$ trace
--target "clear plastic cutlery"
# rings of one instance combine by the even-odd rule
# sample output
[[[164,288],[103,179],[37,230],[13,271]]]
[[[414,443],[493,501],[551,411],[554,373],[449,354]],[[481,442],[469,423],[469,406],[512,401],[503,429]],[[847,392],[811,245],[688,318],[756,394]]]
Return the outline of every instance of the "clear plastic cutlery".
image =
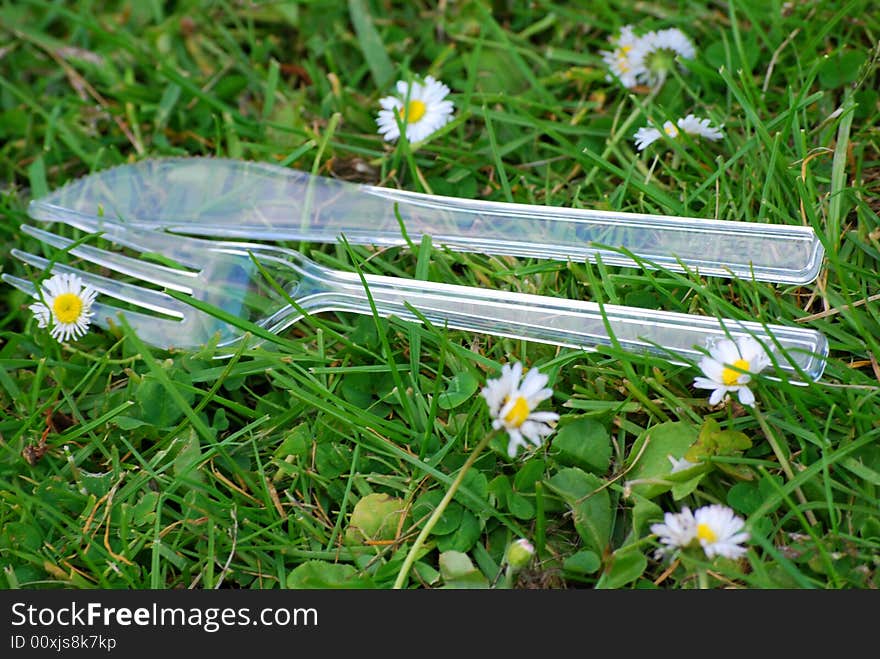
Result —
[[[62,221],[103,217],[131,226],[206,236],[271,241],[335,242],[342,233],[350,243],[383,246],[406,244],[401,224],[413,242],[428,233],[435,244],[454,250],[562,260],[601,260],[613,266],[655,265],[677,271],[694,270],[705,276],[735,277],[791,284],[808,284],[820,271],[824,250],[813,229],[809,227],[603,211],[475,200],[409,192],[327,178],[271,164],[219,158],[188,157],[147,160],[99,171],[75,181],[30,204],[29,215],[43,221]]]
[[[291,249],[260,244],[194,238],[94,220],[66,218],[68,223],[90,233],[102,232],[104,239],[142,254],[137,258],[85,244],[77,246],[70,239],[25,224],[21,230],[51,247],[67,251],[82,262],[78,268],[13,248],[13,256],[43,271],[76,273],[103,295],[94,306],[96,324],[107,327],[120,312],[143,341],[162,348],[196,348],[218,338],[220,346],[232,346],[245,334],[237,325],[168,294],[167,290],[178,291],[277,334],[311,313],[338,311],[373,314],[367,289],[379,314],[417,322],[423,317],[440,326],[591,350],[616,343],[629,352],[658,354],[672,362],[686,364],[699,359],[709,338],[752,336],[763,344],[789,380],[818,380],[824,369],[828,345],[823,334],[810,329],[629,307],[393,277],[354,273],[325,268]],[[3,280],[36,298],[37,290],[32,282],[4,273]],[[180,266],[154,264],[141,255],[158,254]],[[122,274],[124,278],[111,278],[96,271]],[[105,298],[124,303],[119,307]]]

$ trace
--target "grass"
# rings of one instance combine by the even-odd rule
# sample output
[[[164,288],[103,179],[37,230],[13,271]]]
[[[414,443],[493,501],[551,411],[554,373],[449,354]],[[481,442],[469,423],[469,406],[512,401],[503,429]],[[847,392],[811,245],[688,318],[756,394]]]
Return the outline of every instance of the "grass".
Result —
[[[0,287],[0,585],[6,588],[254,588],[355,586],[389,588],[399,579],[409,588],[474,585],[562,588],[877,588],[880,539],[880,323],[877,277],[880,261],[877,37],[880,25],[870,2],[595,3],[454,3],[306,2],[58,2],[26,0],[0,3],[0,203],[3,271],[35,281],[41,274],[10,256],[12,247],[42,254],[40,243],[18,231],[29,201],[91,171],[156,155],[219,155],[269,162],[330,176],[417,191],[503,201],[813,226],[827,250],[822,274],[810,285],[788,286],[583,262],[556,262],[451,252],[428,241],[384,250],[340,243],[300,245],[312,259],[341,269],[807,327],[826,334],[831,350],[823,379],[806,387],[759,376],[754,386],[759,406],[708,406],[706,393],[691,386],[696,369],[607,347],[592,353],[344,312],[313,315],[288,332],[284,340],[215,360],[216,349],[169,353],[147,345],[124,326],[60,345],[36,325],[23,293]],[[405,576],[400,571],[421,529],[491,425],[479,388],[505,364],[518,360],[549,375],[560,423],[544,447],[508,459],[500,434],[480,453]],[[679,26],[696,42],[699,56],[655,93],[625,90],[608,79],[599,52],[626,22],[640,30]],[[718,502],[745,518],[752,538],[742,560],[657,562],[649,526],[668,512]],[[397,78],[430,73],[452,87],[456,119],[418,148],[383,143],[376,133],[375,112]],[[631,135],[643,124],[691,112],[724,125],[725,139],[634,151]],[[504,548],[519,536],[531,539],[537,553],[528,567],[505,581]],[[665,456],[692,446],[707,458],[695,476],[671,478]]]

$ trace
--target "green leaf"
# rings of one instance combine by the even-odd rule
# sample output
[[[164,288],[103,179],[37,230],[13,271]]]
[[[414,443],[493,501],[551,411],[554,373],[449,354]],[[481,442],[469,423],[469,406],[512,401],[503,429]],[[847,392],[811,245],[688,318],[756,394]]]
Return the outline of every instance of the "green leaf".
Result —
[[[435,585],[441,579],[440,571],[422,561],[416,561],[413,566],[413,570],[418,576],[421,581],[430,585]],[[396,567],[399,569],[399,565]]]
[[[440,536],[450,534],[459,527],[464,510],[463,505],[451,500],[431,531],[431,535]],[[412,507],[412,517],[420,526],[424,526],[428,519],[433,513],[445,493],[439,490],[431,490],[418,498]]]
[[[228,429],[230,424],[228,419],[226,413],[225,409],[221,407],[215,412],[214,417],[212,424],[212,428],[221,432]]]
[[[352,449],[335,442],[325,442],[318,443],[315,453],[315,462],[318,472],[323,478],[334,479],[344,474],[348,473],[351,467],[352,453]]]
[[[442,536],[437,539],[437,546],[440,551],[456,550],[461,551],[469,551],[479,539],[482,529],[481,525],[477,517],[468,510],[463,510],[460,524],[452,533]]]
[[[46,179],[45,163],[42,154],[38,154],[28,167],[28,175],[30,187],[30,193],[33,198],[39,198],[48,195],[49,189]]]
[[[590,550],[582,550],[565,559],[563,563],[563,569],[568,572],[572,572],[578,574],[594,574],[601,566],[601,560],[598,554]]]
[[[758,510],[764,499],[756,483],[737,483],[728,490],[727,497],[727,504],[736,511],[747,516]]]
[[[370,69],[373,80],[377,88],[382,89],[393,80],[395,69],[386,51],[381,38],[376,30],[366,4],[363,0],[348,0],[349,13],[361,51]]]
[[[377,348],[380,344],[380,339],[377,327],[377,323],[375,319],[367,315],[363,315],[355,319],[353,329],[349,332],[349,337],[352,344],[370,350]],[[383,319],[379,319],[379,324],[383,329],[387,327],[387,322]]]
[[[0,138],[7,139],[12,136],[16,137],[26,133],[28,124],[30,120],[30,114],[24,108],[20,107],[0,112]],[[33,190],[31,192],[35,198],[39,198],[48,192],[45,188],[43,191]],[[39,160],[43,168],[42,156],[38,156],[34,161]],[[45,184],[45,170],[42,179]]]
[[[564,468],[543,482],[548,487],[568,504],[571,505],[598,488],[599,479],[594,476],[588,474],[577,468]]]
[[[154,373],[147,373],[134,388],[133,396],[139,407],[141,419],[158,428],[164,428],[171,427],[179,421],[185,413],[175,401],[169,401],[169,394],[165,384]],[[186,386],[175,386],[180,397],[185,404],[191,406],[194,400],[195,395],[191,387],[192,383],[191,376],[182,369],[176,368],[169,360],[159,366],[166,371],[171,386],[179,384]]]
[[[214,87],[214,94],[219,98],[228,101],[232,101],[236,99],[243,90],[247,88],[248,82],[248,78],[242,75],[231,74],[222,76]]]
[[[284,438],[274,454],[276,458],[283,459],[290,455],[299,456],[305,455],[310,451],[312,443],[312,431],[306,423],[300,423],[285,434]]]
[[[83,509],[84,499],[88,494],[96,494],[92,492],[84,494],[77,489],[74,483],[67,483],[61,482],[55,478],[43,481],[33,492],[41,504],[49,507],[56,512],[65,512],[76,515]],[[105,490],[99,494],[94,495],[98,498],[107,492],[112,485],[112,480],[107,485]],[[107,472],[112,478],[113,472]]]
[[[376,587],[369,578],[360,574],[353,566],[346,564],[339,564],[316,560],[312,560],[301,564],[289,573],[287,579],[287,587],[291,589],[366,589]]]
[[[146,421],[123,415],[118,415],[113,419],[113,423],[118,426],[121,430],[125,430],[127,431],[136,429],[143,426],[149,426],[153,425]]]
[[[716,468],[734,478],[741,480],[750,481],[755,479],[755,473],[749,465],[717,462],[712,465]]]
[[[481,589],[489,587],[488,580],[473,564],[468,555],[459,551],[450,550],[441,553],[439,559],[439,565],[441,577],[444,583],[444,588],[451,589]]]
[[[486,500],[488,497],[488,480],[486,476],[482,471],[476,470],[470,470],[464,475],[460,489],[455,498],[465,503],[469,498],[464,496],[460,496],[461,490],[466,490],[475,497],[481,500]]]
[[[507,508],[509,499],[513,492],[509,477],[502,474],[495,477],[488,485],[488,490],[490,494],[494,496],[497,500],[498,507],[503,508]]]
[[[758,489],[762,498],[762,503],[768,499],[778,495],[779,490],[783,487],[783,479],[779,476],[771,474],[766,474],[758,483]]]
[[[827,56],[819,68],[818,75],[819,82],[822,87],[829,89],[851,84],[857,80],[861,68],[867,60],[867,54],[860,51],[848,49],[843,49],[835,54]]]
[[[545,482],[548,488],[561,497],[572,510],[575,528],[586,545],[600,555],[605,551],[610,538],[612,522],[612,514],[610,496],[602,480],[577,468],[567,468],[561,470],[551,478]]]
[[[354,506],[345,535],[345,544],[361,545],[368,541],[393,540],[402,526],[403,520],[406,514],[406,503],[401,499],[392,497],[384,493],[370,493],[359,500]]]
[[[854,115],[855,120],[863,120],[869,118],[880,100],[880,95],[875,89],[861,89],[853,94],[855,102]]]
[[[671,493],[674,500],[678,501],[692,493],[698,486],[705,476],[706,476],[709,471],[705,470],[701,473],[699,473],[695,476],[684,481],[675,483],[671,489]],[[691,469],[698,469],[696,467]]]
[[[533,492],[535,488],[535,483],[540,480],[543,475],[546,468],[546,464],[544,460],[534,458],[529,460],[519,469],[514,477],[513,487],[519,492]]]
[[[663,518],[664,512],[662,508],[649,499],[634,494],[636,501],[632,509],[633,532],[640,537],[647,528],[649,524]]]
[[[113,472],[93,473],[81,472],[80,478],[82,486],[87,493],[99,498],[107,494],[110,490],[115,479]]]
[[[455,375],[450,379],[445,391],[440,394],[438,400],[438,406],[444,410],[449,410],[459,406],[471,398],[477,390],[479,385],[478,380],[468,372],[464,371]]]
[[[857,528],[858,533],[862,538],[876,542],[880,542],[880,519],[874,516],[866,516],[858,523]]]
[[[720,424],[710,417],[706,417],[700,429],[697,440],[685,453],[683,457],[691,462],[698,463],[703,457],[712,456],[725,456],[738,454],[752,447],[752,440],[748,436],[741,432],[733,430],[722,430]]]
[[[655,292],[645,289],[633,291],[626,294],[623,301],[626,306],[640,307],[647,309],[661,309],[663,304],[660,298]]]
[[[511,65],[511,53],[502,46],[490,47],[484,45],[480,50],[475,49],[471,51],[472,62],[467,65],[476,71],[476,89],[487,94],[500,93],[516,94],[524,91],[528,88],[529,82],[517,67]],[[512,141],[515,127],[500,124],[501,131],[498,139],[499,143]]]
[[[633,492],[647,498],[653,498],[669,490],[678,482],[690,479],[693,475],[690,470],[676,474],[671,474],[672,466],[668,456],[680,458],[697,439],[698,429],[689,422],[665,422],[654,426],[644,431],[635,441],[627,461],[632,467],[628,475],[629,485]]]
[[[616,550],[609,559],[608,566],[597,584],[597,588],[617,589],[638,579],[644,572],[647,567],[647,559],[641,551],[631,548],[624,548]]]
[[[745,61],[740,56],[739,51],[733,44],[722,41],[717,41],[708,45],[705,49],[705,58],[711,67],[716,70],[722,66],[731,71],[742,69],[746,71],[752,71],[757,61],[761,49],[756,47],[753,38],[744,44],[743,50]]]
[[[523,520],[529,520],[534,519],[535,513],[535,507],[531,500],[518,493],[512,492],[508,502],[508,508],[512,515],[517,518]]]
[[[34,552],[39,551],[44,541],[40,528],[31,523],[17,522],[11,522],[4,525],[2,537],[0,537],[0,547],[4,547],[20,551],[30,551]]]
[[[152,524],[155,520],[155,512],[159,497],[159,492],[148,491],[142,496],[138,502],[131,507],[132,522],[136,526],[142,526]]]
[[[394,385],[390,374],[361,373],[360,372],[346,374],[341,383],[340,391],[344,399],[363,409],[372,411],[376,416],[385,416],[391,408],[383,399],[393,390]]]
[[[841,465],[863,480],[876,486],[880,486],[880,473],[865,465],[860,461],[854,457],[849,457],[841,461]]]
[[[587,418],[581,418],[563,426],[557,433],[552,443],[558,461],[563,464],[577,467],[600,474],[607,473],[610,464],[611,454],[611,443],[609,435],[604,426],[595,420]]]
[[[177,476],[181,477],[187,480],[195,480],[201,482],[205,479],[199,467],[202,456],[201,448],[198,435],[194,429],[190,428],[188,437],[179,444],[179,449],[173,461],[173,473]]]

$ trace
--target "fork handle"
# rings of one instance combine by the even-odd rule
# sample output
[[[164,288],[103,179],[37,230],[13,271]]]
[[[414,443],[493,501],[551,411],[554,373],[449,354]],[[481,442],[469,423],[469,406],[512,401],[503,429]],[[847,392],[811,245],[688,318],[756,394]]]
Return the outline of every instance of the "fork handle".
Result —
[[[599,347],[617,344],[628,352],[657,354],[676,364],[692,364],[704,355],[707,339],[749,335],[760,341],[773,356],[780,369],[787,372],[792,380],[818,380],[824,371],[828,347],[827,338],[821,333],[810,329],[631,307],[447,284],[374,275],[364,275],[379,316],[393,316],[420,323],[411,306],[432,323],[455,329],[528,340],[593,351]],[[323,282],[334,293],[315,296],[303,306],[311,311],[338,310],[370,314],[372,310],[359,277],[355,274],[338,272],[331,282]]]
[[[359,205],[362,226],[356,227],[358,214],[350,211],[337,229],[351,242],[367,242],[366,237],[376,244],[401,244],[396,214],[400,214],[411,238],[416,241],[424,234],[430,234],[435,242],[454,250],[563,260],[596,261],[599,257],[608,265],[662,267],[676,271],[695,270],[705,276],[732,277],[792,284],[805,284],[814,280],[821,269],[824,247],[811,227],[546,206],[458,198],[362,185],[364,196]],[[337,210],[344,204],[337,200]]]

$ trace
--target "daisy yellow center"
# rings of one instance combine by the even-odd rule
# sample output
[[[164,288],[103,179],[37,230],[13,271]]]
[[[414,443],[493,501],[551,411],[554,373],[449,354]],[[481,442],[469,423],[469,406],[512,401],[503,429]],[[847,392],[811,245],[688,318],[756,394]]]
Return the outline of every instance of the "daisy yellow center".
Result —
[[[504,417],[504,421],[510,425],[518,428],[525,422],[529,415],[530,411],[528,403],[524,397],[518,396],[513,405]]]
[[[405,106],[400,108],[398,111],[400,118],[408,123],[416,123],[424,117],[427,109],[426,104],[420,100],[412,100]]]
[[[673,138],[677,137],[679,132],[677,128],[674,125],[670,124],[664,127],[664,131],[669,137]]]
[[[729,386],[736,384],[743,373],[734,369],[729,367],[725,367],[722,372],[721,379],[723,384]],[[744,371],[748,371],[750,367],[750,363],[744,359],[737,359],[733,364],[733,366]]]
[[[697,527],[696,535],[698,539],[711,543],[717,542],[717,536],[715,532],[705,523],[700,523]]]
[[[53,312],[58,321],[65,324],[74,323],[81,316],[83,305],[81,298],[77,295],[73,293],[62,293],[55,298],[52,305]]]
[[[629,64],[628,55],[629,52],[632,48],[632,46],[626,45],[619,48],[617,52],[617,56],[618,66],[622,72],[628,72],[630,68]]]

